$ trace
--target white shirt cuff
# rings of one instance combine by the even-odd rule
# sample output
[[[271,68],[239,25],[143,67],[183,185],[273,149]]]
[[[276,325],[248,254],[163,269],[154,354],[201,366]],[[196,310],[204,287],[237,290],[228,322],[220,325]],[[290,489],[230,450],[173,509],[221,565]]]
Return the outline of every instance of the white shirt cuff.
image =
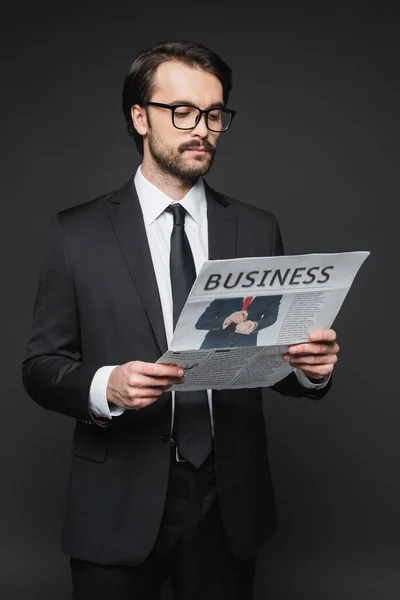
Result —
[[[322,379],[320,383],[315,383],[311,382],[305,374],[299,369],[295,369],[294,371],[299,382],[303,387],[311,389],[321,389],[325,387],[329,381],[331,376],[330,374]]]
[[[113,408],[110,410],[107,399],[107,386],[110,375],[116,365],[112,366],[105,366],[98,369],[93,377],[89,393],[89,409],[95,418],[102,417],[109,419],[113,417],[122,415],[125,411],[125,409],[118,407]]]

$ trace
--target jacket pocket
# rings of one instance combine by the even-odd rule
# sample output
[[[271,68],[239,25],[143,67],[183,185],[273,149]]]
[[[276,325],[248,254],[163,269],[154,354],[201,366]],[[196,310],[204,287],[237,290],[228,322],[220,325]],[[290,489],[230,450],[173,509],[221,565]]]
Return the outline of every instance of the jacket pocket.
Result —
[[[74,456],[101,463],[106,459],[110,433],[109,428],[102,428],[92,424],[88,424],[77,421],[73,439],[73,445],[72,449]]]

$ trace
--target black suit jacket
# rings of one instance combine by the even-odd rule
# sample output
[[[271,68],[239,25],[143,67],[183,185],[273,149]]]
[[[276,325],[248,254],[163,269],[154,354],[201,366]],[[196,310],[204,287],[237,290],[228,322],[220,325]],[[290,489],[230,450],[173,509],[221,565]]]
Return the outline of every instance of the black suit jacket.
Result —
[[[72,450],[73,454],[62,547],[68,555],[102,564],[137,565],[147,557],[156,538],[162,515],[167,487],[170,456],[171,395],[165,392],[153,405],[138,411],[127,411],[104,427],[96,425],[88,410],[89,389],[95,372],[103,365],[120,364],[134,360],[155,362],[167,348],[160,301],[141,211],[133,180],[117,191],[58,213],[51,221],[47,253],[40,274],[31,335],[23,365],[23,381],[28,394],[40,405],[76,419]],[[276,520],[260,389],[215,391],[213,396],[216,466],[222,514],[231,550],[238,560],[253,554],[275,530]],[[222,196],[206,185],[209,239],[209,255],[211,259],[282,254],[282,243],[277,222],[272,214]],[[321,397],[327,390],[318,393],[302,388],[293,373],[274,387],[283,395]]]
[[[278,315],[279,307],[282,295],[273,295],[269,296],[259,296],[254,298],[248,307],[247,312],[248,313],[247,320],[257,322],[256,329],[249,334],[245,334],[235,333],[236,323],[232,323],[223,329],[223,324],[226,318],[235,312],[241,311],[243,304],[243,297],[236,298],[218,299],[213,300],[196,322],[196,329],[204,329],[208,330],[204,340],[201,345],[201,349],[232,347],[237,347],[256,346],[259,331],[268,327],[275,323]]]

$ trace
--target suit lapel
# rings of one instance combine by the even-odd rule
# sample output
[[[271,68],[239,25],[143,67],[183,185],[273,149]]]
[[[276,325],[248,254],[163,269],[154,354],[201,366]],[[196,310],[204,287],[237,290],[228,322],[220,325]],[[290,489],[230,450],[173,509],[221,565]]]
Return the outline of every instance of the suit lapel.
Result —
[[[208,233],[209,260],[236,258],[237,244],[237,217],[230,208],[229,202],[222,196],[216,192],[204,181],[207,203]]]
[[[160,299],[149,247],[142,213],[134,184],[133,179],[110,199],[109,216],[127,267],[146,311],[161,353],[167,351],[167,343]]]
[[[110,199],[109,212],[109,217],[127,267],[140,297],[147,314],[161,353],[167,351],[167,343],[160,299],[142,214],[134,183],[133,178]],[[209,260],[234,258],[236,254],[237,232],[237,217],[230,209],[229,202],[204,182],[207,203]]]

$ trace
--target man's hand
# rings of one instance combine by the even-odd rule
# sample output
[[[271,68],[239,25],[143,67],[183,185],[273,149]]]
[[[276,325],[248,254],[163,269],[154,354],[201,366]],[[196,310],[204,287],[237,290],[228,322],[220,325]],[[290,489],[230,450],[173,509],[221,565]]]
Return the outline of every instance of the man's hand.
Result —
[[[288,347],[288,353],[283,356],[284,360],[288,362],[291,366],[302,370],[307,377],[313,379],[321,379],[330,374],[333,370],[334,366],[337,361],[337,354],[339,350],[339,346],[336,342],[336,332],[331,329],[322,329],[313,331],[309,335],[310,343],[295,344]]]
[[[244,311],[238,311],[233,313],[225,319],[224,323],[223,324],[223,328],[225,328],[231,323],[235,323],[237,324],[246,321],[248,315],[248,311],[242,310]]]
[[[172,365],[150,363],[139,361],[133,361],[121,365],[115,368],[110,375],[107,388],[107,400],[119,407],[130,410],[136,410],[148,406],[157,400],[161,394],[165,392],[171,385],[182,383],[184,371],[179,367]]]
[[[243,334],[247,335],[251,333],[254,330],[255,326],[255,322],[250,320],[237,324],[237,325],[235,329],[235,333]]]

